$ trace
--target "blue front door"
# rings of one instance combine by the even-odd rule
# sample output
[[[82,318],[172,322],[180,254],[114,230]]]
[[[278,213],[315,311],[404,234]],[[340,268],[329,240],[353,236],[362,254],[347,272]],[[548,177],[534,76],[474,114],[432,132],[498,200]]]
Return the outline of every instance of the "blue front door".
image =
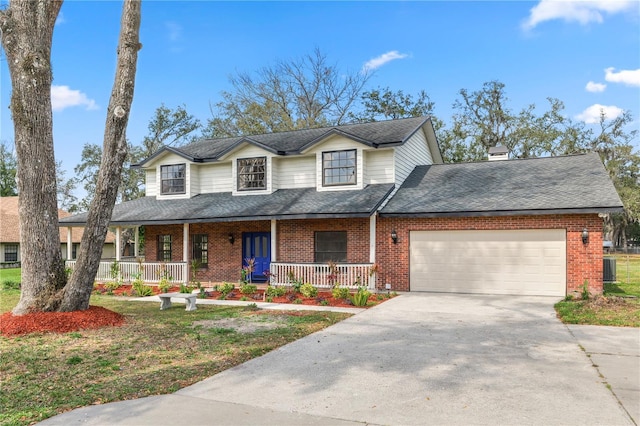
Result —
[[[267,275],[264,273],[270,269],[270,232],[255,232],[253,233],[243,233],[243,267],[247,266],[247,260],[254,259],[254,270],[251,276],[252,281],[263,282],[267,280]]]

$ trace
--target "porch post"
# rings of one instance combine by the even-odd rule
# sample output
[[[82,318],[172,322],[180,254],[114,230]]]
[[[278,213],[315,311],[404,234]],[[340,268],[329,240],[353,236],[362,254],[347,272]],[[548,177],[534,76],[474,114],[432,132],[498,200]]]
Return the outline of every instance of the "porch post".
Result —
[[[72,260],[72,227],[67,227],[67,241],[66,252],[67,256],[66,257],[67,260]]]
[[[139,255],[139,226],[137,226],[135,227],[134,246],[134,256],[137,258]]]
[[[189,224],[185,223],[183,226],[183,252],[184,272],[183,274],[184,278],[184,282],[186,285],[189,281],[189,272],[188,257],[189,249],[188,251],[189,243]]]
[[[116,231],[115,250],[115,258],[118,262],[121,260],[120,249],[121,232],[121,228],[119,225],[117,228],[116,226]]]
[[[370,245],[369,249],[370,253],[369,262],[371,263],[375,263],[376,257],[376,220],[377,212],[370,216],[370,235],[369,237],[370,241]]]
[[[271,219],[271,262],[276,262],[277,260],[277,228],[276,221],[275,219]]]

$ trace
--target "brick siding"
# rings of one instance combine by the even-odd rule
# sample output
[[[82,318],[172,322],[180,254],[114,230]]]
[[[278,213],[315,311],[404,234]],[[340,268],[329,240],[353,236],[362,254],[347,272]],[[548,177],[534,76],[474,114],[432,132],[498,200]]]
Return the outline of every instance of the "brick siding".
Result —
[[[399,291],[409,291],[409,232],[414,231],[445,230],[509,230],[532,229],[566,229],[567,269],[567,294],[573,294],[581,291],[584,281],[588,280],[589,291],[593,294],[600,294],[603,290],[603,274],[602,221],[596,214],[585,214],[581,215],[549,215],[531,216],[435,218],[431,219],[419,218],[379,218],[377,224],[376,258],[378,266],[378,287],[383,288],[385,283],[390,283],[393,289]],[[586,227],[589,232],[589,242],[584,246],[581,238],[582,230]],[[398,242],[394,245],[389,236],[394,228],[398,235]]]
[[[409,291],[409,231],[448,230],[509,230],[532,229],[565,229],[567,233],[567,294],[579,293],[586,279],[589,284],[589,291],[593,294],[603,293],[603,281],[602,220],[595,214],[577,215],[554,215],[456,218],[378,218],[376,233],[376,262],[378,266],[377,287],[383,290],[385,283],[390,283],[394,291]],[[319,231],[347,231],[348,263],[369,263],[369,218],[363,218],[323,220],[317,219],[301,220],[285,220],[277,222],[277,262],[309,263],[314,261],[314,232]],[[239,279],[242,262],[242,232],[270,232],[270,221],[238,222],[190,224],[189,234],[208,234],[209,264],[199,272],[198,279],[204,282],[235,281]],[[156,261],[157,236],[167,234],[172,235],[172,261],[182,261],[182,225],[146,226],[146,256],[149,261]],[[581,233],[585,226],[589,231],[589,242],[585,246],[582,242]],[[398,244],[393,244],[389,234],[395,229],[398,235]],[[235,243],[231,245],[228,240],[229,233],[234,235]]]

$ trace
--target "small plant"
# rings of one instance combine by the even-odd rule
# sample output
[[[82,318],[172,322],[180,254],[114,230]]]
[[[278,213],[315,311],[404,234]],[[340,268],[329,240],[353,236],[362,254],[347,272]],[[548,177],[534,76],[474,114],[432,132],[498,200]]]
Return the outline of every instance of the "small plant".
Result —
[[[73,269],[68,267],[66,268],[65,269],[65,274],[67,278],[68,280],[73,272]]]
[[[115,281],[120,282],[121,278],[120,271],[120,266],[117,260],[115,260],[111,263],[110,268],[110,277]]]
[[[247,310],[253,310],[251,311],[259,310],[259,308],[256,303],[250,303],[244,308]]]
[[[73,356],[68,359],[67,358],[66,364],[69,365],[76,365],[82,362],[82,358],[78,356]]]
[[[299,293],[303,284],[302,280],[298,280],[296,279],[291,282],[291,286],[294,293]]]
[[[265,292],[266,296],[275,297],[280,297],[284,296],[286,292],[286,288],[282,286],[268,286]]]
[[[171,283],[172,277],[167,269],[165,264],[163,262],[158,269],[158,274],[160,278],[158,285],[159,289],[163,293],[169,292],[168,291],[171,286]]]
[[[240,289],[240,292],[245,295],[251,295],[256,293],[257,291],[257,287],[256,285],[248,284],[243,284]]]
[[[7,290],[19,290],[20,288],[21,283],[16,281],[10,280],[5,280],[7,281],[2,281],[2,289]]]
[[[588,288],[588,281],[589,280],[585,279],[582,287],[581,296],[582,300],[589,300],[590,296],[590,294]]]
[[[296,298],[293,302],[293,303],[298,304],[302,304],[302,300],[300,298]]]
[[[350,299],[354,306],[361,307],[366,306],[371,293],[363,287],[360,287],[358,290]]]
[[[245,265],[241,270],[241,282],[244,283],[251,283],[252,281],[252,273],[254,272],[255,268],[255,258],[246,258],[244,259]]]
[[[336,283],[337,277],[337,265],[334,261],[330,260],[326,263],[328,264],[329,274],[327,275],[327,279],[330,284],[333,287],[339,284]]]
[[[194,288],[200,289],[201,287],[201,283],[197,278],[197,274],[199,269],[201,265],[199,261],[195,259],[191,261],[190,266],[191,276],[190,285]]]
[[[325,299],[323,299],[319,301],[319,304],[322,306],[328,306],[329,304],[329,302]]]
[[[246,301],[250,300],[245,296],[243,296],[238,300],[242,301]]]
[[[192,287],[181,282],[179,292],[181,293],[190,294],[192,291]]]
[[[384,299],[385,297],[384,295],[379,293],[379,294],[376,295],[376,300],[380,301]]]
[[[337,286],[332,289],[332,296],[336,299],[346,299],[348,298],[350,293],[348,288],[344,287]]]
[[[154,293],[153,292],[151,287],[146,285],[141,281],[143,280],[135,280],[132,284],[132,290],[140,297],[150,296]]]
[[[113,295],[114,290],[118,289],[120,286],[121,285],[119,281],[112,281],[105,283],[104,286],[108,295]]]
[[[271,296],[267,296],[265,300],[265,301],[270,303],[273,302],[273,297]]]
[[[224,282],[224,283],[218,286],[218,290],[225,299],[235,288],[235,284],[231,283]]]
[[[303,295],[308,298],[316,297],[318,292],[317,288],[313,286],[313,285],[309,283],[306,283],[301,286],[299,292]]]

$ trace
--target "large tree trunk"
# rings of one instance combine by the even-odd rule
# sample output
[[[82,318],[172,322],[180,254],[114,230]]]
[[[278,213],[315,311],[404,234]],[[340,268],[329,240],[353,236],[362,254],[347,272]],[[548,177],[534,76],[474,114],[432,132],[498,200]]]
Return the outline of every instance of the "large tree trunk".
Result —
[[[133,99],[138,49],[142,48],[139,39],[139,31],[141,15],[140,0],[125,0],[122,14],[116,74],[107,113],[103,146],[103,152],[95,194],[90,206],[85,230],[81,242],[80,249],[74,271],[64,291],[60,310],[65,311],[84,310],[88,308],[94,281],[99,265],[103,247],[121,179],[122,166],[127,154],[126,128]]]
[[[14,126],[15,147],[17,154],[17,174],[19,195],[20,241],[22,264],[22,289],[20,301],[12,312],[17,315],[35,311],[49,311],[58,308],[53,295],[66,284],[66,277],[61,256],[57,209],[55,163],[53,145],[51,100],[50,91],[52,79],[51,58],[51,49],[53,30],[62,2],[51,0],[12,0],[8,8],[0,12],[0,29],[2,33],[2,45],[6,54],[12,85],[11,109]]]

